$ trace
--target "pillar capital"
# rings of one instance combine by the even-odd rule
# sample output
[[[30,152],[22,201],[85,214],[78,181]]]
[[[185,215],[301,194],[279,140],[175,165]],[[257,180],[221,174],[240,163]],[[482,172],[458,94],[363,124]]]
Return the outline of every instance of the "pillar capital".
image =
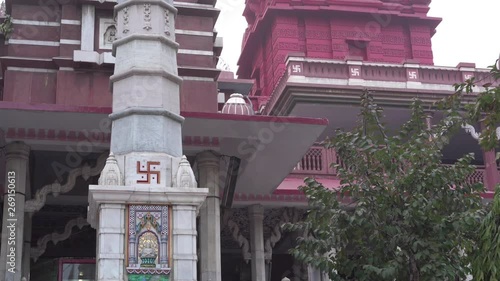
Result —
[[[201,167],[208,166],[217,166],[218,168],[219,162],[219,156],[216,152],[207,150],[199,153],[196,155],[196,159],[197,165]]]
[[[433,110],[424,110],[424,114],[426,115],[426,118],[433,118],[435,113]]]
[[[248,211],[250,215],[254,217],[259,217],[257,216],[263,217],[264,213],[264,208],[263,206],[259,204],[255,204],[248,207]]]
[[[30,147],[23,142],[20,142],[17,141],[7,144],[5,149],[6,159],[17,158],[21,158],[25,160],[29,158],[30,151]]]

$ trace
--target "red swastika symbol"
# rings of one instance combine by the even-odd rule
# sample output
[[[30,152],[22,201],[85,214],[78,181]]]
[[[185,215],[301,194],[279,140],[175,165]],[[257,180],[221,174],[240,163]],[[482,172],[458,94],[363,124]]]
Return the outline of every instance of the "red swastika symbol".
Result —
[[[160,162],[146,161],[147,169],[145,165],[141,165],[140,161],[137,161],[137,173],[145,175],[140,177],[142,178],[137,180],[137,183],[143,183],[148,184],[152,182],[156,181],[157,184],[160,184],[160,172],[158,167],[160,164]]]

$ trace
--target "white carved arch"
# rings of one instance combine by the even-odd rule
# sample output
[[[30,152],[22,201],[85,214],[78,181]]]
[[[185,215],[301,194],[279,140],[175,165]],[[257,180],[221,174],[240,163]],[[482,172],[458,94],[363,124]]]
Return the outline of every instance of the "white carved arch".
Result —
[[[468,124],[464,124],[466,125],[462,125],[462,128],[476,140],[479,140],[481,136],[480,132],[476,132],[475,128],[472,125]],[[500,127],[497,127],[496,130],[496,135],[497,139],[500,139]]]
[[[108,154],[103,152],[99,157],[94,167],[90,167],[87,163],[81,166],[70,171],[67,178],[66,183],[63,185],[57,182],[50,184],[46,185],[37,191],[33,199],[29,200],[25,202],[25,212],[29,213],[33,213],[40,210],[45,204],[47,195],[52,193],[55,198],[61,193],[66,193],[70,191],[74,188],[77,177],[82,176],[86,181],[89,177],[99,175],[104,167]]]
[[[286,207],[283,211],[282,216],[278,224],[276,224],[272,230],[271,236],[265,240],[264,244],[265,256],[265,260],[272,260],[272,254],[273,248],[276,244],[282,237],[283,230],[282,229],[282,225],[286,223],[294,223],[298,222],[301,218],[301,212],[294,208],[291,209]]]
[[[70,220],[66,225],[63,233],[59,233],[55,232],[44,236],[37,241],[37,247],[32,247],[30,252],[31,254],[31,258],[36,262],[39,257],[45,252],[48,242],[53,242],[55,246],[59,242],[65,240],[70,237],[72,228],[76,226],[80,229],[88,224],[85,218],[80,217],[75,219]]]
[[[224,224],[227,225],[231,233],[233,238],[238,244],[242,251],[243,258],[247,263],[251,260],[250,245],[248,239],[243,236],[237,223],[230,219],[230,217],[232,213],[229,209],[224,213],[223,220]]]

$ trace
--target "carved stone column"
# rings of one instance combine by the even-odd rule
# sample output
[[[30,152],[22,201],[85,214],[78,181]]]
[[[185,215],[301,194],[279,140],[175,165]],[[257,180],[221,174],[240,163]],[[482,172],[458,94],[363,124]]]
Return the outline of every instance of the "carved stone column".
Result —
[[[327,274],[322,272],[322,271],[309,265],[307,269],[308,269],[308,280],[315,281],[330,281],[330,280]]]
[[[22,272],[24,236],[24,219],[25,215],[24,211],[25,195],[28,180],[28,170],[30,147],[21,142],[14,142],[6,146],[6,179],[4,199],[3,220],[0,255],[0,280],[9,281],[20,281],[22,276]]]
[[[485,168],[485,176],[484,183],[486,186],[487,190],[491,191],[495,191],[495,187],[499,182],[499,175],[498,168],[496,160],[496,151],[497,150],[493,149],[489,151],[483,151],[483,157]],[[481,124],[481,129],[484,130],[484,126],[485,125]]]
[[[105,204],[107,203],[99,205],[99,227],[97,229],[97,249],[96,258],[97,280],[102,281],[118,281],[125,280],[124,273],[124,258],[125,220],[125,205],[121,204]]]
[[[220,219],[220,200],[219,196],[220,192],[219,177],[219,158],[212,152],[206,151],[201,153],[197,157],[199,175],[199,185],[209,189],[209,194],[206,199],[200,210],[199,228],[200,236],[200,247],[201,257],[200,261],[201,281],[221,281],[221,268]]]
[[[196,227],[197,206],[193,204],[194,205],[174,205],[173,208],[173,255],[173,269],[174,281],[197,281],[197,271],[196,234],[197,236]]]
[[[487,151],[483,151],[483,156],[485,168],[485,184],[488,190],[493,191],[495,190],[496,183],[497,185],[499,181],[498,170],[496,160],[496,153],[494,149],[493,150]]]
[[[30,271],[31,249],[32,227],[32,215],[28,213],[25,213],[24,224],[24,242],[22,268],[22,276],[28,281],[30,280]],[[26,186],[25,199],[26,201],[31,199],[31,189],[29,177],[29,169],[27,172]]]
[[[252,256],[251,264],[252,274],[252,281],[266,281],[265,253],[264,248],[263,220],[264,216],[264,209],[262,205],[253,205],[249,207],[250,227],[251,252]]]

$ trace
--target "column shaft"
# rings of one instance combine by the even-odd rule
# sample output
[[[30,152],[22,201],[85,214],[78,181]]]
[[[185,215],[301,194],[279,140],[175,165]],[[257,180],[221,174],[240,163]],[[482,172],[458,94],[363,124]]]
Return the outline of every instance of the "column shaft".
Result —
[[[99,226],[97,230],[97,254],[96,258],[97,272],[97,280],[102,281],[121,281],[125,280],[124,271],[125,220],[125,205],[121,204],[106,204],[100,204],[99,217]]]
[[[249,207],[250,225],[251,250],[252,258],[251,264],[252,276],[252,281],[265,281],[266,272],[265,267],[265,258],[263,228],[263,222],[264,210],[262,205],[254,205]]]
[[[432,128],[432,124],[433,112],[427,111],[425,112],[426,116],[426,125],[428,131],[429,129],[429,132]],[[429,139],[429,141],[432,141],[432,137],[430,134]]]
[[[24,244],[22,262],[22,277],[25,277],[27,281],[31,280],[30,279],[30,268],[31,250],[31,246],[32,224],[32,219],[30,215],[31,214],[25,214],[24,223]]]
[[[94,51],[94,36],[95,14],[95,5],[82,5],[82,19],[81,24],[82,28],[81,35],[81,50],[88,51]]]
[[[498,169],[497,167],[495,150],[492,150],[488,151],[483,151],[483,156],[485,168],[485,183],[487,190],[494,191],[496,185],[499,181]]]
[[[23,143],[15,142],[6,146],[6,169],[7,175],[6,180],[4,200],[3,221],[0,255],[0,280],[11,281],[20,281],[22,272],[22,262],[24,238],[24,211],[25,195],[27,184],[29,157],[29,147]]]
[[[483,151],[483,157],[485,168],[485,174],[484,183],[486,187],[486,189],[491,191],[495,191],[495,187],[499,182],[499,177],[497,164],[496,159],[496,153],[495,149],[493,149],[489,151]],[[485,126],[486,125],[482,124],[481,123],[481,128],[484,132]]]
[[[30,279],[30,271],[31,249],[32,225],[32,214],[28,213],[25,213],[24,228],[24,242],[22,268],[22,277],[25,277],[27,281],[31,280]],[[30,173],[28,169],[27,174],[27,180],[26,178],[27,183],[26,185],[25,200],[29,200],[32,198],[31,193],[31,186],[29,176]]]
[[[209,194],[200,210],[200,217],[199,221],[200,233],[200,248],[201,258],[200,262],[201,278],[202,281],[221,281],[221,255],[220,232],[220,224],[219,171],[219,158],[211,152],[203,152],[198,155],[197,159],[199,175],[199,183],[200,187],[209,188]]]
[[[196,234],[196,206],[184,205],[173,205],[173,231],[172,235],[173,241],[173,281],[197,281],[197,271]]]

